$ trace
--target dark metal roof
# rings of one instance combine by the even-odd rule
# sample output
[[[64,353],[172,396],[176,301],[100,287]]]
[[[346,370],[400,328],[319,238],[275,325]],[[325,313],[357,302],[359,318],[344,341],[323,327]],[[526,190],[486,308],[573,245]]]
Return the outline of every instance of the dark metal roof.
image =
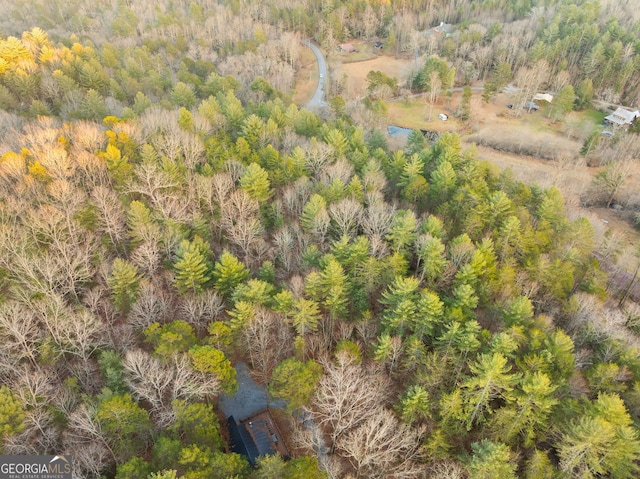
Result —
[[[273,431],[271,431],[266,421],[262,420],[256,420],[248,423],[244,422],[245,429],[248,425],[259,454],[260,455],[276,454],[275,444],[278,440]]]
[[[268,410],[264,410],[238,423],[232,415],[227,418],[231,441],[230,445],[233,452],[246,456],[251,464],[255,466],[258,457],[268,455],[278,454],[287,459],[289,456],[288,450],[279,430]]]
[[[228,423],[231,439],[231,451],[246,456],[251,464],[251,465],[255,465],[256,461],[260,454],[256,445],[251,436],[243,424],[238,424],[231,415],[228,419]]]

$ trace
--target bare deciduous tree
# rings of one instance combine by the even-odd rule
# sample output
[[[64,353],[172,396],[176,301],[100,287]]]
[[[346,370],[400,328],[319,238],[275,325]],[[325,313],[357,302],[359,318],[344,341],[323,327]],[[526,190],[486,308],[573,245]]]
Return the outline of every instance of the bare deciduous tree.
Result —
[[[173,309],[171,303],[171,298],[164,292],[163,288],[147,281],[142,281],[139,293],[138,298],[131,308],[128,319],[133,326],[142,330],[154,322],[164,323],[173,315]]]
[[[151,406],[151,412],[156,422],[162,427],[168,427],[175,419],[175,413],[172,407],[172,400],[181,399],[187,402],[198,400],[217,395],[220,390],[220,381],[216,375],[199,373],[193,369],[188,358],[185,354],[178,354],[165,363],[140,350],[130,350],[126,353],[123,365],[128,374],[125,380],[136,398],[148,401]]]
[[[316,419],[329,435],[331,440],[330,448],[333,451],[342,435],[358,426],[371,417],[386,400],[389,389],[386,377],[376,370],[363,365],[356,364],[355,359],[348,353],[344,352],[338,354],[335,361],[324,360],[323,364],[325,372],[317,386],[316,393],[312,406],[312,411]]]
[[[105,186],[110,185],[111,182],[105,162],[92,153],[85,151],[74,151],[73,155],[77,163],[78,167],[75,178],[76,184],[81,184],[90,187],[101,185]]]
[[[435,71],[430,73],[429,78],[429,92],[427,97],[430,105],[429,112],[428,121],[431,121],[433,106],[437,101],[442,89],[442,81],[438,72]]]
[[[325,143],[313,142],[305,152],[305,159],[306,157],[305,167],[312,173],[312,177],[318,178],[321,172],[323,171],[330,159],[332,149],[329,145]]]
[[[261,238],[263,234],[263,226],[258,216],[259,206],[257,200],[251,198],[245,190],[237,190],[232,193],[222,209],[221,216],[221,225],[227,238],[236,246],[243,259],[250,259],[251,250]]]
[[[273,243],[275,247],[274,255],[287,273],[292,272],[297,263],[303,245],[301,232],[297,225],[290,224],[284,226],[274,233],[273,238]]]
[[[5,438],[4,449],[4,453],[12,455],[37,454],[42,454],[52,450],[56,449],[60,442],[59,431],[54,422],[54,412],[49,408],[35,408],[28,413],[25,419],[23,431],[19,434],[9,436]]]
[[[34,370],[24,367],[12,387],[15,393],[20,400],[26,407],[35,409],[41,406],[49,405],[56,388],[54,384],[54,379],[51,375],[51,371],[47,371],[39,369]]]
[[[10,363],[16,366],[25,357],[35,368],[38,344],[41,336],[41,332],[36,318],[33,312],[16,301],[10,301],[0,305],[0,333],[3,340],[0,345],[1,357],[11,358]]]
[[[362,216],[362,227],[365,233],[370,239],[375,235],[384,238],[388,232],[393,220],[394,212],[394,207],[383,202],[375,202],[377,203],[370,204]]]
[[[191,169],[195,169],[199,165],[201,165],[205,157],[205,150],[201,137],[193,133],[181,132],[179,137],[181,145],[181,149],[184,160],[185,166]]]
[[[175,188],[179,186],[179,182],[173,178],[166,172],[161,170],[157,163],[146,161],[135,166],[135,176],[133,180],[128,183],[127,190],[128,193],[138,193],[150,198],[154,205],[160,204],[164,198],[167,190]]]
[[[282,200],[285,212],[288,216],[294,219],[298,219],[301,215],[304,207],[310,196],[312,191],[313,185],[307,177],[301,177],[293,185],[285,188],[283,193]]]
[[[406,478],[419,477],[421,472],[417,462],[420,456],[420,441],[423,431],[402,423],[388,410],[378,406],[375,412],[368,417],[357,427],[348,431],[338,440],[337,444],[340,454],[348,458],[355,470],[357,477],[378,478]]]
[[[340,237],[345,235],[351,237],[355,236],[360,225],[360,222],[363,211],[362,205],[358,202],[350,198],[342,198],[339,202],[331,204],[329,208],[330,217],[334,227],[336,237]]]
[[[180,317],[190,324],[201,333],[205,331],[208,323],[217,319],[224,310],[224,305],[221,297],[215,291],[207,290],[202,293],[203,294],[183,296],[178,307],[178,313]]]
[[[71,124],[72,130],[73,142],[73,146],[91,153],[103,147],[106,141],[106,138],[101,128],[95,122],[82,121],[78,121]]]
[[[231,175],[227,173],[217,173],[211,177],[211,191],[213,200],[210,204],[211,213],[216,213],[217,208],[221,211],[225,209],[225,206],[232,192],[235,188],[234,181]]]
[[[531,101],[533,97],[538,91],[541,85],[547,81],[549,73],[549,66],[546,60],[538,60],[532,67],[523,67],[518,70],[516,74],[515,81],[521,90],[518,95],[518,99],[514,107],[515,116],[520,116],[527,101]]]
[[[289,327],[281,316],[273,312],[260,308],[256,308],[255,315],[243,328],[242,334],[245,348],[249,355],[250,363],[259,381],[265,384],[269,382],[273,369],[285,358],[289,356],[292,346],[292,337]]]
[[[156,271],[160,266],[162,257],[159,244],[155,241],[145,241],[139,245],[131,252],[130,257],[131,262],[137,266],[140,272],[149,276],[153,276]]]
[[[116,457],[107,439],[95,417],[96,412],[95,407],[83,403],[74,410],[68,417],[68,422],[62,439],[66,448],[74,451],[74,464],[77,463],[77,467],[90,477],[99,477],[107,465],[115,461]]]
[[[75,356],[86,362],[93,352],[104,343],[100,333],[103,331],[104,327],[100,320],[88,310],[83,308],[73,308],[66,306],[64,299],[59,295],[51,294],[41,301],[34,303],[35,309],[55,344],[58,354],[67,354]]]
[[[427,468],[428,477],[443,479],[468,479],[468,473],[465,467],[461,464],[453,460],[444,460],[435,462],[429,464]]]
[[[587,193],[587,201],[591,201],[603,203],[608,209],[614,201],[617,200],[624,186],[628,181],[633,168],[632,163],[627,161],[610,162],[602,171],[595,176],[591,187]]]
[[[123,241],[126,233],[125,214],[124,208],[118,195],[112,189],[102,186],[96,186],[92,192],[92,198],[100,214],[101,231],[109,236],[111,243],[117,246]]]
[[[329,186],[336,180],[340,181],[342,184],[347,185],[353,176],[354,174],[354,167],[346,160],[342,158],[322,169],[320,173],[320,180],[324,185]]]

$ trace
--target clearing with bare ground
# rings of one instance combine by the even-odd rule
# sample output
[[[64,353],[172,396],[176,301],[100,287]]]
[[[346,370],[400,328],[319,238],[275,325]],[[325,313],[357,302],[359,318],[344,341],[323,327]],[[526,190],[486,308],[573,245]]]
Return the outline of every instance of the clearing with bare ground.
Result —
[[[477,144],[480,158],[492,162],[502,169],[510,168],[516,178],[529,183],[537,183],[543,186],[556,186],[563,192],[568,206],[577,214],[583,214],[590,217],[598,229],[611,228],[624,234],[629,245],[640,241],[640,233],[631,226],[625,214],[605,208],[581,208],[580,196],[590,185],[594,177],[602,169],[587,167],[578,154],[585,138],[601,124],[604,114],[594,110],[570,113],[563,122],[554,122],[547,118],[548,109],[544,107],[533,113],[521,113],[517,118],[508,105],[514,103],[514,96],[504,93],[498,94],[488,105],[481,100],[481,92],[474,90],[471,102],[473,119],[465,125],[460,124],[453,116],[461,100],[462,92],[455,92],[449,95],[441,93],[439,102],[433,106],[429,122],[431,105],[422,97],[386,102],[388,124],[412,128],[443,132],[454,131],[460,134],[465,145]],[[383,55],[372,60],[334,65],[336,71],[346,75],[346,99],[363,98],[366,94],[366,75],[371,71],[380,71],[397,78],[401,87],[415,69],[414,60]],[[636,162],[625,189],[630,194],[640,191],[640,165]],[[449,114],[449,120],[443,121],[438,119],[439,112]],[[398,140],[391,140],[390,145],[399,146]]]
[[[453,116],[461,100],[461,91],[450,94],[442,93],[439,101],[432,107],[424,97],[387,101],[387,122],[391,125],[442,132],[455,131],[460,134],[465,146],[477,145],[479,158],[494,163],[501,169],[510,168],[517,179],[530,183],[537,183],[544,187],[557,186],[564,194],[567,205],[574,213],[588,215],[601,234],[607,227],[623,233],[629,245],[640,242],[640,233],[631,226],[625,214],[605,208],[581,206],[580,196],[589,186],[601,168],[587,167],[578,154],[584,140],[602,121],[604,114],[594,110],[570,113],[561,123],[548,120],[545,106],[535,113],[521,113],[517,118],[508,105],[514,103],[513,95],[499,93],[488,105],[481,100],[481,92],[474,90],[471,102],[473,119],[464,126]],[[345,79],[344,99],[348,101],[358,100],[366,96],[366,76],[371,71],[380,71],[397,79],[401,88],[406,87],[407,80],[416,70],[415,60],[384,55],[361,61],[352,61],[361,57],[368,58],[372,56],[366,44],[358,44],[361,53],[346,55],[332,54],[329,59],[333,79]],[[304,98],[303,92],[315,89],[314,64],[307,62],[300,78],[310,80],[306,82],[299,81],[295,99]],[[631,193],[640,191],[640,165],[635,162],[633,171],[627,181],[626,190]],[[402,142],[390,138],[390,145],[401,148]],[[440,113],[448,114],[449,118],[446,122],[437,118]]]
[[[302,66],[296,76],[295,89],[293,96],[293,102],[299,105],[304,105],[311,99],[318,85],[318,65],[314,54],[309,48],[305,47],[300,49],[300,59],[299,61]]]
[[[388,56],[381,56],[371,60],[358,62],[346,63],[337,61],[339,58],[331,62],[331,66],[337,71],[341,71],[347,75],[345,89],[345,100],[349,101],[365,96],[367,87],[366,76],[371,71],[380,71],[388,75],[397,79],[401,88],[414,70],[414,62],[404,59],[400,59]]]

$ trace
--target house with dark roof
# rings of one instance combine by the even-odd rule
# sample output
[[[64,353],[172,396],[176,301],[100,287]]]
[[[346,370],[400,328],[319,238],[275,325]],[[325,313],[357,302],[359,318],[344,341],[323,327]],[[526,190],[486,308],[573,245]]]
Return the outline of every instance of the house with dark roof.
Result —
[[[255,466],[257,459],[261,456],[277,454],[285,459],[289,459],[289,452],[281,433],[268,409],[265,409],[241,421],[236,421],[233,416],[229,416],[227,420],[230,434],[232,452],[244,455],[249,461],[252,466]]]
[[[634,123],[640,116],[639,110],[631,111],[624,108],[618,107],[615,112],[609,115],[604,118],[605,124],[611,126],[624,128],[628,127]]]

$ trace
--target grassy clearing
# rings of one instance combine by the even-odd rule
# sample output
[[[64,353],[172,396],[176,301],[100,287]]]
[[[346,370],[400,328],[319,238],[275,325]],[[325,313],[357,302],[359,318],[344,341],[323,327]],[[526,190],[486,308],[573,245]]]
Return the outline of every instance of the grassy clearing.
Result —
[[[378,58],[378,53],[369,43],[360,41],[351,41],[350,43],[359,51],[354,53],[344,54],[338,53],[331,55],[333,61],[334,60],[343,63],[350,63],[366,61]]]
[[[342,54],[338,53],[332,56],[332,59],[344,64],[354,63],[358,62],[367,61],[377,58],[377,55],[370,51],[363,51],[361,50],[355,53],[346,54]]]
[[[555,132],[559,131],[559,123],[554,123],[547,117],[549,113],[549,107],[545,106],[538,111],[529,113],[527,112],[522,113],[520,119],[520,123],[525,124],[534,131],[540,133],[551,132]]]
[[[596,125],[600,125],[604,123],[604,119],[607,114],[603,112],[599,111],[595,109],[589,109],[579,113],[585,120],[589,120]]]
[[[431,121],[428,121],[429,115],[430,105],[424,102],[424,99],[414,99],[386,102],[387,110],[387,115],[390,123],[395,125],[413,129],[425,129],[435,131],[453,131],[459,128],[458,122],[450,115],[447,121],[438,120],[439,113],[447,113],[442,105],[434,105],[431,115]]]

